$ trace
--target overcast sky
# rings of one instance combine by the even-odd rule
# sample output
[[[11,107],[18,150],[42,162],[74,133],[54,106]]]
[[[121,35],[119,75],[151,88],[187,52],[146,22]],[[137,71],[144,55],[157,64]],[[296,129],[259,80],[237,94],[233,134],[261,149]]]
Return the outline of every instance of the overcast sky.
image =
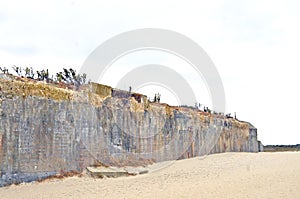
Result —
[[[248,121],[258,128],[259,139],[265,144],[293,144],[300,143],[299,121],[300,107],[299,87],[300,49],[300,3],[296,0],[269,1],[263,0],[244,1],[240,0],[206,1],[154,1],[102,1],[66,1],[52,0],[47,3],[40,1],[2,1],[0,3],[0,65],[9,67],[13,65],[26,66],[32,66],[37,69],[49,68],[53,73],[63,67],[71,67],[79,69],[89,54],[103,42],[115,35],[138,28],[160,28],[172,30],[185,35],[199,44],[207,53],[216,65],[222,79],[226,96],[226,110],[231,113],[236,112],[239,119]],[[184,64],[178,58],[154,52],[149,52],[127,56],[117,62],[106,75],[101,83],[116,85],[118,78],[122,77],[124,71],[131,69],[135,65],[147,64],[150,60],[159,64],[176,66]],[[196,98],[202,103],[211,105],[209,97],[201,79],[196,79],[188,69],[181,73],[189,80],[193,88],[199,91]],[[168,92],[155,87],[155,91],[161,91],[163,100],[173,102]],[[151,88],[145,88],[138,90],[144,92],[151,92]],[[123,65],[126,69],[119,68]]]

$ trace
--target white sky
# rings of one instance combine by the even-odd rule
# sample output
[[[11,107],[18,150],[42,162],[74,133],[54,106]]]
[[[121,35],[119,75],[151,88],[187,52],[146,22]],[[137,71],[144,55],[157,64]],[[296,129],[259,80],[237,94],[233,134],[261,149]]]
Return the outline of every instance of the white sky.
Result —
[[[265,144],[293,144],[300,143],[299,120],[300,104],[299,89],[300,81],[298,69],[300,65],[300,11],[300,1],[284,0],[279,1],[271,0],[254,0],[244,1],[240,0],[206,1],[165,1],[112,1],[64,1],[54,0],[46,2],[29,0],[28,1],[0,0],[0,65],[8,67],[13,65],[26,66],[32,66],[37,69],[48,68],[54,73],[64,67],[71,67],[79,69],[86,58],[96,47],[109,38],[122,32],[140,28],[160,28],[172,30],[185,35],[199,44],[208,54],[216,65],[224,84],[226,97],[227,112],[236,112],[239,119],[249,121],[258,128],[259,139]],[[147,64],[148,60],[160,64],[175,66],[182,62],[176,58],[163,54],[158,55],[150,52],[125,58],[120,60],[114,64],[111,73],[107,73],[103,80],[112,86],[116,85],[119,75],[113,75],[115,70],[120,71],[123,63],[128,70],[136,64]],[[210,98],[202,82],[186,70],[184,76],[191,83],[193,88],[199,91],[197,98],[200,102],[210,106]],[[166,91],[165,95],[162,89],[162,100],[173,101]],[[153,93],[151,89],[145,88],[138,91]]]

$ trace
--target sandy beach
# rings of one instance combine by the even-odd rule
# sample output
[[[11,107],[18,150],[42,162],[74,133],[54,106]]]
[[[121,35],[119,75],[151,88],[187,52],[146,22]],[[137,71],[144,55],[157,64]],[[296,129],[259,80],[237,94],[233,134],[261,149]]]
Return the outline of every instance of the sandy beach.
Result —
[[[154,170],[154,168],[161,168],[160,164],[149,166],[149,173],[136,176],[113,178],[95,179],[85,175],[82,177],[71,177],[63,179],[50,179],[40,183],[36,182],[5,187],[0,188],[0,197],[3,198],[300,198],[300,152],[279,152],[275,153],[230,153],[209,155],[205,157],[198,157],[174,162],[168,166],[158,170]]]

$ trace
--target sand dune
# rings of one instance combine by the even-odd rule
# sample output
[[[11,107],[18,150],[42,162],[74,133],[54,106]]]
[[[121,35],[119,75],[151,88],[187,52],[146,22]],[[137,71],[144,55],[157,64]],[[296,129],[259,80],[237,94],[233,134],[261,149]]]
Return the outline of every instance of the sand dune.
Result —
[[[86,176],[82,177],[72,177],[61,180],[59,179],[52,179],[44,182],[38,183],[37,182],[0,188],[0,198],[300,198],[300,152],[283,152],[281,153],[230,153],[210,155],[202,158],[196,158],[178,161],[158,170],[154,170],[162,166],[158,164],[150,167],[151,171],[147,174],[129,177],[98,179],[94,179]]]

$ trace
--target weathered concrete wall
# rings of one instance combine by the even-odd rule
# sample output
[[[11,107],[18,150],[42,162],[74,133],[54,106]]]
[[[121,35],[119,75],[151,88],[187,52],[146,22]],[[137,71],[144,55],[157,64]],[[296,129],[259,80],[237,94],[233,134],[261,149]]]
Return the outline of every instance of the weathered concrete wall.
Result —
[[[264,151],[264,147],[261,141],[258,141],[258,150],[259,152],[263,152]]]
[[[228,119],[223,116],[210,114],[187,108],[171,107],[165,104],[148,103],[146,96],[135,94],[125,98],[121,96],[122,92],[114,92],[110,87],[93,84],[85,86],[78,91],[59,88],[55,86],[33,81],[11,79],[1,77],[0,83],[0,186],[13,183],[24,182],[40,179],[64,171],[81,171],[91,164],[120,165],[133,165],[147,162],[180,159],[214,153],[232,151],[258,152],[257,131],[251,124],[232,119]],[[113,93],[117,97],[110,97]]]

